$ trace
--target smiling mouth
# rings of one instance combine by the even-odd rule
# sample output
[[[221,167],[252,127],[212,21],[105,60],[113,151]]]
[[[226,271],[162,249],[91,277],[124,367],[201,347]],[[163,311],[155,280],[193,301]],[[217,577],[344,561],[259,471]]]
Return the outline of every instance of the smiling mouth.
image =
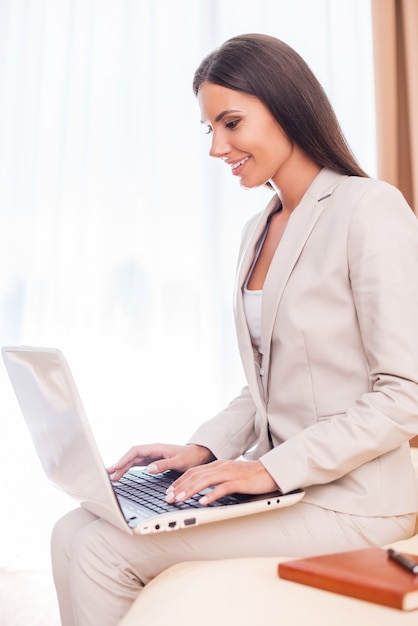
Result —
[[[231,167],[232,171],[233,171],[248,161],[250,157],[248,156],[244,158],[243,159],[236,163],[231,165]]]

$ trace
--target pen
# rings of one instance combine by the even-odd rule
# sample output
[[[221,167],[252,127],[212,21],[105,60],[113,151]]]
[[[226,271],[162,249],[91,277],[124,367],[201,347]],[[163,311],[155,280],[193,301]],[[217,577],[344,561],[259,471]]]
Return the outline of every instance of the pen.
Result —
[[[388,549],[388,556],[398,564],[406,570],[414,574],[418,574],[418,563],[413,561],[407,557],[400,553],[392,549]]]

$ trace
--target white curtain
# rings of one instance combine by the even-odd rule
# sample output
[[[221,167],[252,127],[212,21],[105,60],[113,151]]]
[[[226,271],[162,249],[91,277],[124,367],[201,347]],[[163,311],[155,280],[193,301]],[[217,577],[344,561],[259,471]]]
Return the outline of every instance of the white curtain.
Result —
[[[244,32],[263,32],[280,37],[298,50],[311,66],[328,93],[347,136],[364,169],[375,175],[375,142],[370,8],[368,0],[49,0],[0,0],[0,344],[57,345],[67,355],[106,464],[118,458],[131,444],[158,439],[182,442],[200,422],[219,409],[244,383],[235,344],[231,307],[231,293],[239,236],[246,219],[264,206],[271,194],[267,190],[242,191],[226,169],[208,157],[209,140],[201,133],[198,108],[191,90],[192,75],[203,56],[228,37]],[[0,366],[0,450],[3,472],[0,563],[34,564],[48,559],[49,528],[59,513],[74,505],[45,481],[4,370]],[[28,505],[23,501],[27,486],[30,492]],[[8,484],[17,471],[17,484]]]

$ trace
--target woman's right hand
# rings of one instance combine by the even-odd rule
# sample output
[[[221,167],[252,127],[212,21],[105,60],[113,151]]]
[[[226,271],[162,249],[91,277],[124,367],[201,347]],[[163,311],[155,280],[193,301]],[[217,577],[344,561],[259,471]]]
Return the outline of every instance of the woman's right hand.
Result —
[[[150,444],[134,446],[118,461],[107,469],[113,481],[119,480],[124,473],[134,466],[147,466],[147,471],[152,474],[163,472],[170,469],[185,472],[187,469],[213,461],[215,458],[211,451],[206,447],[195,444],[186,445],[164,444],[158,443],[156,444]]]

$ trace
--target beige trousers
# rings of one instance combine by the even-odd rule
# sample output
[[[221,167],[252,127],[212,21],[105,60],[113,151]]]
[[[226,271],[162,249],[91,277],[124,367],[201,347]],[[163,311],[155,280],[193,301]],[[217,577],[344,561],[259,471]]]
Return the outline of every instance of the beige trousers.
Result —
[[[169,533],[133,536],[118,529],[81,508],[70,512],[56,523],[51,542],[53,572],[63,626],[116,626],[134,601],[142,587],[169,566],[183,561],[206,560],[259,556],[286,556],[299,557],[386,544],[410,537],[414,533],[415,514],[389,518],[367,518],[338,513],[301,502],[291,507],[240,519],[205,525]],[[170,598],[161,598],[161,602],[169,602]]]

